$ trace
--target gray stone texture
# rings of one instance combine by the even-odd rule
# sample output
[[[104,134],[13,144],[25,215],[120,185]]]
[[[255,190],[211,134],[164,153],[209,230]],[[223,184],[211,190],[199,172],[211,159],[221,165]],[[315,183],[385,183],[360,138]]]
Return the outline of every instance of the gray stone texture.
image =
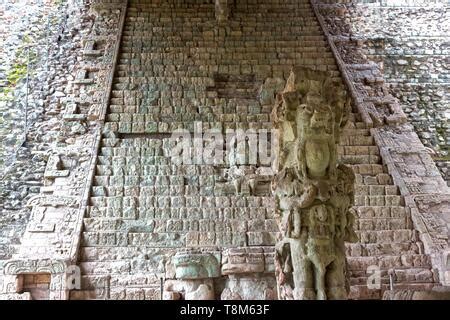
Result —
[[[334,79],[345,84],[354,100],[354,106],[337,148],[339,161],[352,167],[355,174],[355,229],[360,241],[346,245],[351,299],[380,299],[389,288],[389,281],[394,279],[396,289],[429,290],[444,280],[437,267],[438,255],[446,249],[448,237],[446,196],[435,194],[428,198],[414,198],[419,193],[429,194],[442,187],[442,179],[395,100],[363,100],[357,93],[369,86],[369,93],[384,92],[378,85],[384,81],[382,74],[364,61],[350,73],[342,72],[342,59],[330,43],[308,0],[239,0],[226,20],[217,18],[215,1],[140,0],[112,1],[97,0],[88,5],[69,3],[70,13],[59,43],[55,41],[54,71],[41,80],[45,90],[45,115],[27,137],[34,161],[26,161],[26,153],[15,172],[6,178],[7,191],[2,193],[1,256],[4,271],[0,278],[1,299],[31,299],[34,292],[18,293],[25,273],[46,273],[45,277],[27,280],[32,289],[38,282],[49,288],[48,299],[277,299],[274,262],[274,245],[279,237],[274,202],[266,176],[252,189],[252,182],[244,180],[240,187],[222,175],[233,167],[228,159],[220,166],[204,163],[174,164],[168,154],[172,147],[168,138],[175,129],[184,128],[193,133],[195,121],[201,121],[204,129],[271,129],[270,114],[273,107],[273,94],[282,89],[293,65],[299,65],[330,73]],[[65,272],[75,263],[81,270],[81,289],[69,290],[64,281]],[[381,283],[378,289],[367,288],[369,266],[380,268]],[[30,193],[15,197],[31,180]]]

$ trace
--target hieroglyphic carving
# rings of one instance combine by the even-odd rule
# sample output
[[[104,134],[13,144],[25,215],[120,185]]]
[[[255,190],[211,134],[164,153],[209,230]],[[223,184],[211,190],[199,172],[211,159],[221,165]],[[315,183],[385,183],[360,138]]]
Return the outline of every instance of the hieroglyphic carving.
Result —
[[[53,260],[47,259],[33,260],[11,260],[7,262],[4,267],[4,274],[9,275],[14,275],[24,273],[49,273],[54,274],[63,273],[66,268],[66,262],[59,260]]]
[[[175,269],[175,275],[177,279],[195,279],[212,278],[220,276],[220,264],[219,266],[220,255],[218,259],[218,257],[210,253],[192,252],[178,252],[172,259]]]
[[[236,195],[240,195],[243,191],[243,187],[247,188],[250,195],[256,195],[258,186],[261,182],[265,182],[269,181],[271,174],[267,171],[265,167],[261,167],[257,168],[254,166],[233,166],[226,170],[226,175],[228,179],[232,182]]]
[[[32,211],[32,214],[31,219],[28,225],[28,231],[31,232],[54,232],[55,228],[55,224],[53,223],[43,223],[43,222],[45,218],[47,208],[45,207],[34,207]]]
[[[419,232],[428,234],[433,241],[434,246],[431,250],[436,252],[440,252],[447,249],[448,247],[449,232],[448,225],[450,225],[450,195],[440,194],[429,194],[425,195],[416,195],[412,197],[415,205],[418,209],[412,208],[413,218],[420,218],[423,223],[415,223]],[[415,214],[417,209],[417,217],[413,215]],[[422,226],[427,229],[422,230]]]
[[[43,207],[71,207],[75,208],[79,206],[79,199],[75,197],[54,196],[52,195],[37,195],[29,199],[27,206],[30,207],[38,206]]]
[[[353,214],[350,208],[354,199],[354,183],[355,177],[351,169],[343,165],[337,165],[337,145],[341,131],[347,120],[350,105],[343,88],[333,82],[327,73],[296,67],[292,70],[284,91],[278,95],[276,104],[272,113],[272,117],[278,136],[277,160],[274,167],[276,173],[272,186],[276,201],[282,238],[276,246],[276,272],[280,299],[345,299],[347,295],[345,272],[346,266],[344,241],[355,241],[356,235],[353,229]]]
[[[32,300],[31,295],[29,292],[25,292],[21,294],[18,293],[14,293],[0,294],[0,300]]]
[[[437,192],[448,193],[448,189],[445,182],[442,178],[429,153],[420,141],[411,124],[403,124],[393,127],[393,126],[371,129],[385,164],[387,165],[395,183],[399,186],[403,195],[410,195],[427,193],[432,194]]]
[[[251,248],[230,248],[225,250],[223,254],[222,269],[222,275],[236,274],[245,273],[260,273],[264,272],[265,268],[265,264],[264,253],[262,248]]]
[[[126,1],[115,4],[106,4],[101,7],[89,7],[92,15],[92,24],[88,32],[82,32],[88,41],[95,38],[95,46],[87,45],[88,55],[78,62],[74,69],[79,71],[73,83],[69,83],[67,101],[75,103],[66,108],[66,117],[62,121],[57,151],[50,159],[45,176],[56,179],[51,189],[48,185],[41,189],[41,194],[30,199],[27,205],[33,208],[33,216],[22,239],[22,243],[13,259],[5,264],[5,272],[12,274],[27,272],[48,272],[53,274],[65,272],[64,260],[72,264],[76,262],[81,235],[82,221],[94,168],[95,159],[101,135],[101,123],[105,114],[114,73],[114,62],[118,55],[120,39],[125,19]],[[52,276],[52,286],[49,299],[64,299],[68,298],[64,278]],[[96,50],[100,50],[98,56]]]
[[[60,155],[56,153],[57,154],[52,154],[49,158],[44,175],[45,178],[49,178],[66,177],[69,175],[69,170],[65,170],[63,164],[62,160]]]

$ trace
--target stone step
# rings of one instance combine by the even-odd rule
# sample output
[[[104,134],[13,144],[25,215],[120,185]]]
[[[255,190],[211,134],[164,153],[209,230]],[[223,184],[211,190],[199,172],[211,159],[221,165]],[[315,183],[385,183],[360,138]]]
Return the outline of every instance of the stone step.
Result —
[[[149,139],[141,139],[138,138],[134,139],[125,139],[121,142],[128,141],[126,142],[137,143],[130,147],[119,147],[126,149],[126,156],[116,156],[101,154],[103,155],[98,156],[98,166],[109,166],[113,165],[118,166],[127,166],[132,164],[144,168],[149,172],[148,174],[156,175],[156,174],[169,176],[190,175],[212,175],[216,174],[216,169],[211,165],[188,164],[154,165],[148,165],[140,161],[140,159],[135,159],[141,155],[146,157],[148,152],[153,152],[148,149],[152,149],[156,152],[162,151],[161,146],[164,142],[158,141],[150,148],[149,143],[156,142]],[[137,149],[135,148],[141,148],[141,150],[134,153],[132,151]]]
[[[430,257],[428,255],[412,254],[403,254],[401,255],[388,256],[386,255],[382,256],[362,257],[347,257],[348,267],[349,270],[361,270],[365,271],[369,268],[373,266],[377,266],[382,269],[386,270],[391,269],[398,269],[421,268],[425,268],[431,265]]]
[[[125,97],[125,94],[142,94],[140,87],[137,85],[151,85],[150,89],[156,90],[161,90],[166,89],[170,86],[178,92],[195,90],[205,90],[207,86],[214,85],[214,81],[210,76],[215,72],[217,72],[217,68],[211,68],[211,71],[207,71],[204,76],[189,74],[186,72],[174,70],[173,66],[166,66],[165,69],[167,69],[169,74],[166,76],[161,75],[157,76],[153,76],[153,71],[144,72],[140,68],[141,75],[132,77],[128,75],[120,76],[120,72],[116,72],[116,76],[113,81],[113,91],[122,91],[121,96]],[[287,69],[290,67],[288,65],[284,66],[271,66],[273,71],[276,67]],[[135,68],[139,70],[137,66],[119,66],[119,68]],[[249,70],[253,69],[256,73],[257,66],[251,66]],[[164,84],[159,87],[157,85],[162,83]],[[129,81],[133,79],[134,84]],[[227,69],[230,70],[231,66]],[[237,70],[241,70],[238,67]]]
[[[95,176],[98,181],[107,177],[111,177],[107,179],[120,179],[120,178],[136,180],[139,183],[146,182],[145,186],[150,184],[147,183],[153,183],[156,185],[188,185],[199,184],[203,186],[207,185],[212,186],[217,182],[222,182],[217,180],[215,176],[215,172],[209,172],[203,169],[203,173],[199,172],[191,174],[180,171],[174,173],[160,170],[156,171],[155,167],[158,166],[151,165],[137,164],[128,157],[115,156],[113,160],[113,165],[97,165],[96,167]],[[374,195],[395,194],[393,190],[384,189],[385,186],[373,186],[370,190],[370,194]],[[370,186],[361,186],[359,195],[369,194],[369,188],[364,188]],[[124,168],[117,164],[119,162],[127,163],[133,166],[132,168],[128,167]],[[260,176],[262,182],[262,180],[270,182],[272,176]],[[146,157],[145,153],[141,155],[137,154],[136,157]],[[99,185],[104,186],[103,182]],[[375,189],[376,187],[380,187],[380,189]]]
[[[387,167],[385,165],[379,164],[358,164],[354,165],[351,165],[352,168],[355,174],[366,175],[377,176],[380,174],[384,173],[388,173]]]
[[[111,288],[118,287],[134,287],[132,286],[143,288],[149,287],[150,288],[160,288],[160,276],[155,269],[155,273],[151,274],[131,275],[121,273],[117,274],[93,275],[81,275],[81,287],[84,289],[95,289],[100,282],[104,282],[108,281],[108,283]],[[106,279],[109,277],[109,280]]]
[[[282,43],[266,42],[262,43],[254,42],[250,43],[245,46],[239,46],[239,43],[233,42],[233,50],[227,49],[220,46],[215,46],[211,43],[197,43],[196,48],[186,47],[186,43],[172,41],[170,54],[164,46],[168,42],[154,44],[152,45],[139,39],[130,39],[129,45],[126,42],[120,51],[119,59],[135,59],[132,61],[137,61],[143,59],[165,59],[170,66],[170,62],[169,58],[176,60],[182,57],[184,58],[209,60],[214,58],[220,61],[220,59],[229,59],[238,54],[244,56],[245,60],[262,59],[293,58],[329,58],[333,57],[332,53],[328,47],[309,42],[305,43],[303,42],[301,46],[297,43]],[[359,121],[363,121],[359,118],[355,118]],[[238,64],[235,60],[233,64]]]
[[[435,281],[436,276],[433,271],[426,267],[422,268],[423,267],[417,268],[412,267],[405,269],[399,269],[393,268],[385,269],[383,268],[377,269],[377,271],[381,277],[381,284],[390,284],[390,275],[392,275],[392,281],[394,286],[399,283],[403,282],[412,283],[429,283]],[[372,280],[375,273],[374,267],[367,270],[351,270],[349,274],[352,285],[360,285],[370,283],[370,280]]]
[[[125,124],[130,123],[132,128],[137,123],[143,123],[144,128],[150,124],[169,121],[176,122],[191,122],[195,121],[210,122],[224,122],[222,123],[231,122],[231,123],[238,122],[249,123],[256,122],[269,123],[270,119],[269,114],[262,113],[248,114],[238,114],[232,115],[232,114],[194,113],[187,114],[185,110],[178,113],[166,114],[163,115],[155,113],[147,114],[142,114],[134,113],[132,121],[128,121],[127,117],[131,113],[119,113],[109,114],[107,117],[107,121],[112,122],[116,122]],[[362,159],[363,155],[357,156],[345,156],[349,159],[353,158],[356,159]],[[375,160],[379,156],[367,155],[367,157],[371,157]],[[241,93],[242,98],[249,95],[245,93]],[[252,94],[252,96],[256,96],[256,94]],[[238,94],[234,94],[236,97]],[[125,119],[127,120],[119,120],[121,119]],[[134,121],[136,120],[142,120],[140,121]],[[220,126],[220,123],[216,124]]]
[[[416,230],[404,229],[400,229],[396,230],[392,230],[372,231],[355,231],[358,236],[359,242],[364,244],[369,243],[382,243],[380,244],[389,243],[402,242],[415,241],[419,241],[418,234]]]
[[[177,18],[190,17],[199,25],[205,25],[212,22],[215,22],[214,13],[214,8],[197,7],[195,12],[195,9],[182,10],[178,7],[176,11],[166,11],[159,9],[155,11],[148,10],[135,13],[131,10],[127,11],[128,21],[130,17],[143,18],[152,21],[154,26],[165,26],[170,27],[177,24]],[[262,7],[256,6],[254,7],[249,7],[244,11],[242,12],[235,10],[233,18],[229,23],[241,24],[245,23],[250,26],[253,22],[271,21],[279,19],[284,19],[288,21],[293,20],[297,18],[297,21],[302,21],[299,19],[301,16],[304,25],[313,25],[316,20],[314,14],[310,8],[296,8],[289,12],[289,7],[284,7],[278,12],[260,12]],[[297,22],[293,25],[301,25],[300,22]],[[257,12],[257,16],[251,15]],[[271,11],[275,11],[272,7]],[[249,11],[253,9],[254,11]]]
[[[154,274],[156,270],[158,270],[158,262],[150,259],[148,260],[135,259],[131,260],[121,259],[119,260],[100,261],[90,262],[83,262],[79,263],[80,268],[83,275],[99,276],[109,275],[113,275],[117,276],[135,274]]]
[[[423,244],[420,242],[413,242],[407,241],[409,242],[385,243],[366,244],[356,243],[346,243],[346,252],[347,256],[359,257],[362,256],[376,256],[389,255],[412,254],[422,254],[424,251]]]
[[[382,173],[374,175],[366,175],[358,174],[359,173],[355,174],[355,182],[356,184],[372,186],[370,185],[393,185],[393,181],[391,176],[387,173]]]
[[[398,219],[409,218],[410,216],[409,208],[402,206],[355,206],[354,208],[356,211],[357,218],[361,219],[382,218],[388,219],[389,218]]]
[[[188,75],[203,76],[210,76],[210,72],[217,70],[217,63],[227,66],[220,68],[227,72],[231,68],[236,69],[241,65],[245,65],[247,69],[252,68],[254,73],[260,70],[264,71],[292,65],[306,65],[312,68],[318,65],[317,69],[329,71],[332,77],[339,77],[338,70],[332,58],[328,57],[324,54],[320,57],[300,57],[284,58],[280,57],[272,58],[263,58],[265,59],[251,57],[247,57],[245,52],[241,54],[243,63],[238,64],[232,55],[220,57],[216,55],[215,59],[196,59],[179,57],[169,61],[162,60],[158,61],[150,59],[120,59],[117,71],[127,71],[127,76],[138,77],[144,76],[149,77],[155,76],[160,77],[164,76],[169,77],[175,74],[182,76]],[[181,62],[184,66],[180,67]],[[297,50],[293,48],[289,50]],[[367,127],[360,125],[364,128]]]
[[[157,232],[159,233],[131,232],[127,233],[123,232],[82,232],[82,246],[95,247],[103,247],[138,246],[144,245],[156,248],[172,248],[195,247],[207,247],[211,246],[230,247],[259,246],[273,246],[276,242],[277,232],[268,231],[228,232],[213,232],[188,231],[190,232]]]
[[[338,153],[344,155],[379,155],[379,148],[376,146],[338,146],[337,149]]]
[[[342,146],[373,146],[375,145],[374,138],[371,136],[365,136],[349,135],[345,135],[341,137],[339,145]]]
[[[254,66],[262,66],[266,70],[274,69],[274,70],[294,64],[306,64],[313,68],[315,60],[322,70],[327,70],[334,71],[338,70],[333,61],[333,57],[327,52],[318,52],[310,50],[307,52],[291,55],[282,51],[290,51],[288,50],[273,49],[280,52],[275,54],[270,52],[266,53],[263,52],[255,53],[249,50],[239,53],[242,63],[238,65],[234,57],[237,54],[224,54],[211,52],[205,53],[198,52],[194,54],[185,51],[173,54],[173,57],[169,57],[163,52],[155,50],[137,58],[135,51],[142,51],[139,48],[135,50],[122,51],[122,56],[118,61],[118,66],[115,71],[127,71],[131,75],[138,77],[137,71],[147,76],[151,76],[150,72],[152,72],[157,76],[161,77],[163,71],[170,71],[169,77],[175,73],[183,77],[182,71],[190,70],[190,75],[197,76],[211,76],[205,72],[217,70],[218,62],[221,64],[220,70],[226,71],[244,69],[246,73]],[[367,128],[367,126],[357,122],[361,128]],[[183,68],[179,66],[180,62],[184,64]]]
[[[405,218],[371,218],[369,219],[357,219],[354,226],[355,230],[364,231],[375,231],[387,230],[406,229],[410,229],[413,227],[411,219]]]
[[[239,219],[243,220],[254,219],[270,219],[275,217],[275,212],[274,208],[266,208],[262,207],[258,208],[247,207],[239,208],[199,208],[195,207],[187,208],[177,208],[145,207],[145,204],[140,208],[123,206],[118,205],[102,206],[88,206],[85,217],[98,219],[109,218],[121,218],[131,220],[142,219],[146,220],[153,219],[176,219],[189,217],[189,219],[208,219],[212,220],[225,219]],[[259,224],[264,224],[260,220]]]
[[[344,129],[342,132],[342,137],[349,136],[369,136],[371,135],[369,129],[358,129],[348,128],[344,128]]]
[[[119,286],[115,287],[109,286],[107,290],[101,286],[95,289],[79,290],[70,290],[70,300],[162,300],[160,292],[161,291],[160,286],[156,287],[152,286],[148,287],[142,284],[137,287],[133,287]]]
[[[355,130],[356,129],[368,129],[366,124],[364,122],[358,121],[349,121],[344,128],[344,130],[351,129]]]
[[[414,278],[413,276],[409,276],[404,280],[399,280],[393,282],[393,286],[396,287],[397,284],[407,283],[412,284],[428,284],[433,282],[433,276],[431,270],[426,269],[413,270],[419,273],[418,278]],[[354,277],[350,277],[350,286],[361,285],[365,285],[373,283],[374,278],[366,277],[360,277],[358,278]],[[390,285],[390,280],[389,276],[385,276],[380,278],[379,282],[381,285],[388,286]]]
[[[142,204],[146,203],[149,206],[154,203],[160,203],[161,207],[170,208],[170,204],[174,207],[192,207],[201,209],[220,208],[246,208],[274,208],[274,200],[272,196],[238,196],[234,195],[230,196],[185,196],[181,195],[169,197],[170,196],[157,195],[153,195],[144,188],[141,197],[134,196],[124,197],[91,197],[90,204],[100,207],[108,205],[112,206],[117,203],[121,204],[124,203],[124,207],[138,206],[138,201],[142,201]]]
[[[192,169],[186,173],[186,171],[167,168],[159,170],[157,165],[149,165],[142,161],[143,163],[137,162],[142,158],[150,157],[160,150],[149,150],[133,155],[124,150],[120,154],[118,151],[116,156],[103,156],[96,167],[95,176],[102,180],[102,177],[126,177],[130,179],[137,179],[142,182],[150,179],[155,181],[159,185],[182,185],[199,180],[202,185],[214,185],[214,183],[219,178],[219,171],[207,170],[202,170]],[[377,185],[373,186],[363,185],[357,185],[359,195],[393,195],[398,194],[394,186],[389,186]],[[272,176],[270,175],[260,175],[261,180],[270,181]],[[204,167],[209,168],[205,163]],[[133,167],[125,167],[127,165]]]
[[[313,25],[298,25],[292,26],[292,30],[287,31],[277,27],[264,29],[257,25],[254,28],[250,27],[233,27],[215,30],[205,25],[201,30],[182,30],[165,25],[147,24],[148,23],[137,26],[126,25],[123,34],[123,40],[126,45],[136,47],[145,46],[150,48],[149,44],[153,43],[157,48],[161,42],[163,43],[174,43],[179,44],[183,42],[187,43],[194,42],[208,45],[212,47],[222,48],[221,51],[229,51],[229,44],[236,43],[235,47],[240,48],[246,48],[245,41],[250,41],[249,46],[260,46],[264,48],[288,44],[292,46],[299,46],[294,42],[297,36],[300,42],[304,42],[311,43],[318,40],[318,43],[311,46],[326,46],[324,35]],[[136,43],[132,42],[133,39],[139,40]],[[161,30],[164,32],[158,31],[154,30]]]
[[[382,298],[384,291],[389,290],[389,285],[385,284],[381,284],[381,289],[369,289],[366,284],[362,285],[351,285],[350,290],[349,299],[353,300],[357,299],[362,300],[369,300],[367,299],[374,300],[379,300]],[[395,289],[401,289],[418,290],[420,291],[422,290],[429,291],[436,285],[433,283],[399,283],[395,285]]]
[[[259,32],[266,35],[263,36],[257,33],[251,34],[247,32],[236,31],[240,35],[213,35],[213,31],[208,31],[212,34],[206,39],[200,32],[195,34],[182,32],[160,36],[152,32],[132,31],[125,31],[123,38],[123,47],[120,48],[121,52],[127,52],[134,48],[136,53],[164,52],[163,47],[167,44],[172,51],[165,51],[168,57],[176,53],[183,52],[192,52],[194,57],[199,54],[206,53],[221,55],[227,55],[247,53],[262,54],[273,56],[279,53],[283,53],[287,55],[294,55],[312,52],[331,53],[324,36],[316,32],[306,32],[288,35],[282,35],[278,38],[271,37],[270,33],[277,31],[272,30],[267,32]],[[289,49],[299,48],[297,52]],[[190,45],[196,45],[194,51]],[[305,44],[304,48],[301,44]]]
[[[381,157],[378,155],[341,155],[343,154],[339,155],[339,158],[343,164],[351,165],[362,164],[377,164],[381,163]]]
[[[374,195],[356,195],[355,198],[355,205],[358,206],[401,206],[405,205],[403,196],[397,195],[380,195],[382,196]]]
[[[149,66],[145,67],[145,71],[128,72],[118,71],[127,68],[137,68],[138,65],[133,66],[127,65],[119,65],[116,70],[116,74],[122,77],[132,76],[135,78],[141,78],[145,76],[147,78],[164,78],[157,81],[161,82],[166,78],[176,75],[183,77],[194,75],[197,77],[209,77],[212,73],[217,72],[217,65],[203,65],[183,67],[181,72],[180,70],[174,71],[176,65],[171,65],[165,66],[161,65],[157,68],[154,69]],[[287,74],[292,66],[292,64],[298,64],[297,61],[284,61],[281,63],[265,68],[260,68],[256,61],[250,61],[245,65],[243,67],[236,64],[232,61],[221,61],[227,64],[227,68],[224,72],[233,72],[239,68],[245,68],[244,74],[248,74],[257,73],[258,77],[265,78],[274,74]],[[341,82],[340,73],[335,65],[320,65],[315,69],[329,72],[333,81]],[[136,88],[136,84],[123,83],[117,84],[112,85],[114,90],[125,90],[128,88]],[[315,66],[308,60],[308,65],[312,68]],[[144,82],[142,83],[155,83],[153,82]],[[368,129],[366,135],[369,135]],[[262,69],[264,73],[260,73]]]
[[[86,217],[105,218],[122,218],[131,220],[140,219],[152,219],[157,218],[176,219],[189,217],[191,219],[221,219],[226,218],[231,219],[235,218],[244,219],[271,218],[275,215],[273,206],[268,208],[264,207],[237,207],[225,208],[213,207],[209,208],[189,207],[169,207],[160,201],[157,205],[162,205],[159,207],[155,207],[149,204],[142,202],[140,206],[122,205],[122,202],[113,202],[107,200],[122,200],[125,198],[119,196],[109,198],[93,197],[90,202],[95,205],[88,207]]]
[[[276,219],[248,219],[238,218],[200,219],[194,220],[186,217],[183,219],[169,219],[165,218],[155,219],[150,218],[146,219],[134,220],[119,218],[84,218],[84,232],[116,232],[133,233],[138,232],[142,233],[165,232],[188,232],[192,231],[207,232],[221,232],[225,231],[234,232],[261,232],[265,231],[272,232],[277,232],[279,231]]]
[[[286,38],[291,39],[293,34],[301,34],[305,36],[323,36],[323,32],[318,25],[293,24],[288,27],[279,25],[269,25],[256,22],[249,26],[238,23],[231,23],[227,25],[227,29],[225,30],[214,31],[214,35],[220,37],[221,39],[229,37],[237,36],[241,34],[248,36],[260,37],[264,35],[267,39],[275,34],[281,36],[276,40],[281,40]],[[203,32],[211,29],[206,28],[201,31],[184,29],[183,26],[175,25],[165,27],[159,26],[148,19],[144,19],[137,22],[130,20],[125,22],[124,31],[125,40],[130,40],[134,31],[150,33],[161,39],[165,38],[159,34],[167,35],[169,37],[177,37],[183,39],[189,39],[196,35],[203,34]]]
[[[132,38],[140,38],[148,40],[152,40],[163,41],[167,39],[182,40],[188,41],[194,39],[199,39],[203,41],[209,41],[213,39],[227,40],[228,39],[254,39],[257,41],[278,42],[283,41],[292,41],[296,35],[302,37],[298,40],[323,40],[325,35],[318,29],[317,25],[293,24],[289,27],[285,26],[284,30],[278,25],[265,27],[259,22],[252,23],[252,25],[245,25],[241,23],[235,23],[231,22],[227,28],[218,28],[206,21],[198,22],[198,27],[189,29],[179,23],[165,24],[146,22],[144,23],[126,22],[123,31],[123,41],[128,41]]]
[[[387,195],[400,195],[400,193],[399,188],[395,185],[367,185],[355,184],[355,194],[358,195],[370,195],[374,196]]]
[[[134,118],[139,122],[153,119],[158,111],[164,116],[184,112],[188,112],[193,114],[208,115],[213,115],[227,117],[234,119],[239,119],[239,115],[251,115],[270,114],[271,110],[271,106],[267,105],[259,105],[256,99],[241,99],[233,98],[229,99],[215,98],[196,98],[195,103],[209,103],[213,106],[194,106],[190,105],[174,106],[169,105],[165,102],[158,105],[144,106],[138,102],[139,96],[129,91],[121,91],[126,97],[115,97],[111,99],[124,99],[122,104],[110,104],[110,116],[118,118],[117,114],[124,114],[119,116],[125,120],[130,121]],[[126,106],[122,105],[126,102]]]
[[[192,132],[193,130],[193,125],[192,121],[175,122],[171,121],[161,121],[157,122],[140,123],[124,122],[120,122],[114,131],[125,134],[132,133],[172,133],[176,130],[182,129]],[[269,130],[273,128],[272,122],[243,122],[209,122],[203,123],[203,129],[228,130],[226,129],[234,130],[238,129],[247,130],[251,129],[256,130]]]
[[[129,260],[148,260],[152,257],[156,258],[155,260],[162,257],[166,255],[170,255],[176,252],[178,249],[168,248],[155,248],[143,245],[144,246],[100,247],[80,247],[80,261],[83,262],[108,261]]]
[[[218,65],[239,65],[235,60],[235,56],[239,55],[242,61],[241,65],[270,65],[274,66],[291,64],[292,62],[300,64],[300,63],[311,64],[312,61],[318,61],[320,65],[326,64],[337,69],[333,63],[331,54],[326,49],[320,50],[320,47],[310,46],[303,47],[303,51],[297,52],[294,54],[288,52],[297,51],[297,47],[288,47],[272,48],[271,52],[267,49],[249,48],[237,50],[240,53],[229,53],[215,52],[214,47],[204,47],[193,53],[187,50],[182,51],[176,44],[163,44],[174,48],[174,52],[170,56],[163,51],[156,49],[149,51],[139,47],[123,47],[121,51],[121,56],[118,62],[122,65],[136,66],[143,65],[142,71],[151,70],[155,70],[176,65],[182,60],[186,63],[185,70],[188,65],[191,69],[196,65],[200,65],[202,71],[208,66],[213,67]]]

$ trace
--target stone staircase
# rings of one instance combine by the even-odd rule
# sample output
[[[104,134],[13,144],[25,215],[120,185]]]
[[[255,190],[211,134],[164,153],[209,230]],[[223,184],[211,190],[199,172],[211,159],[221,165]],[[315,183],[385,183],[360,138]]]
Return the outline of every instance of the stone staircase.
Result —
[[[356,174],[355,207],[357,214],[355,226],[360,242],[352,244],[347,244],[347,253],[351,283],[351,299],[381,299],[384,291],[389,289],[391,278],[394,289],[431,289],[434,285],[436,275],[432,272],[429,256],[425,255],[423,246],[413,225],[409,209],[405,206],[403,197],[400,195],[398,187],[394,185],[391,177],[382,163],[378,148],[359,115],[355,113],[343,134],[339,148],[340,158],[342,162],[351,166]],[[373,278],[369,278],[378,266],[382,280],[379,289],[373,287],[369,289],[367,285]]]
[[[257,90],[267,78],[286,78],[293,65],[304,65],[329,72],[339,80],[339,74],[334,59],[307,0],[270,1],[266,0],[238,1],[231,20],[221,27],[215,22],[213,2],[197,0],[179,1],[174,0],[158,1],[130,0],[105,128],[105,133],[98,158],[89,207],[85,217],[80,262],[83,277],[81,290],[71,292],[71,299],[159,299],[160,284],[159,279],[169,256],[178,248],[191,247],[219,248],[252,246],[271,247],[276,243],[277,226],[274,217],[273,197],[265,189],[252,196],[245,188],[238,196],[217,187],[217,167],[203,163],[176,165],[168,156],[171,146],[167,136],[176,129],[183,128],[193,132],[195,122],[201,122],[203,129],[272,129],[269,117],[273,105],[260,103]],[[397,281],[403,286],[428,287],[434,281],[429,262],[413,229],[409,213],[385,168],[370,133],[357,114],[353,114],[351,123],[345,131],[339,150],[342,162],[352,165],[357,175],[356,207],[358,214],[356,225],[361,242],[347,246],[353,298],[379,298],[389,283],[388,270],[393,268]],[[380,265],[383,287],[378,290],[367,290],[368,265]],[[228,168],[226,160],[220,168]]]

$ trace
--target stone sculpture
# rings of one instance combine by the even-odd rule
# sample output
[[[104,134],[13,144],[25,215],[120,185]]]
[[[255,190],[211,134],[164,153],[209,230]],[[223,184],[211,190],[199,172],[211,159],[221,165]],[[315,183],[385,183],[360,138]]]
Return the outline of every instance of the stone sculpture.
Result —
[[[258,176],[255,172],[256,168],[253,166],[233,166],[227,170],[228,177],[232,182],[236,195],[241,194],[243,185],[245,185],[248,187],[250,195],[256,195],[256,189],[258,181]]]
[[[188,300],[211,300],[215,298],[214,291],[214,284],[213,279],[220,276],[220,254],[217,252],[204,252],[193,249],[187,249],[189,250],[177,252],[170,260],[166,266],[166,280],[164,284],[163,300],[177,300],[181,299]]]
[[[277,101],[272,113],[272,119],[278,134],[277,160],[273,168],[276,173],[272,182],[272,190],[275,195],[281,238],[276,247],[276,272],[279,299],[347,299],[346,277],[345,241],[356,241],[356,235],[353,229],[353,213],[350,208],[354,200],[354,184],[355,176],[350,168],[337,163],[337,145],[341,130],[346,123],[350,105],[343,88],[334,82],[327,73],[299,67],[294,67],[283,92],[277,96]]]

